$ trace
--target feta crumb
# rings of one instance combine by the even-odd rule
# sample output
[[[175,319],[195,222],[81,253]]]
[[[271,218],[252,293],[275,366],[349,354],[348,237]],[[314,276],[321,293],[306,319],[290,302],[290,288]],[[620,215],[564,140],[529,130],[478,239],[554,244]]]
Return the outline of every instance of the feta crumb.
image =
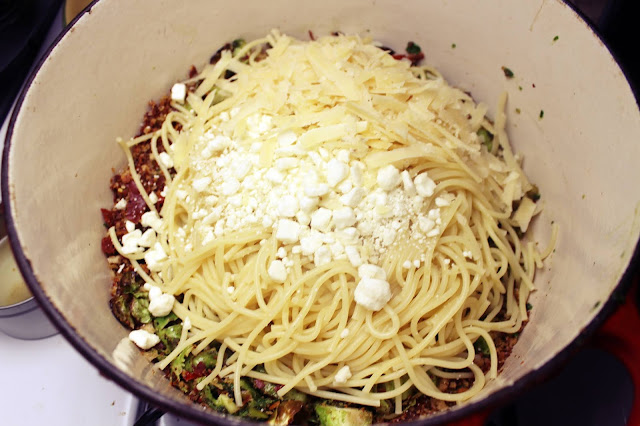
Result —
[[[356,218],[352,208],[350,207],[345,207],[333,211],[333,221],[337,229],[343,229],[351,226],[356,223]],[[312,222],[313,224],[313,217]]]
[[[334,378],[334,383],[337,384],[345,384],[352,376],[349,366],[343,366],[336,374]]]
[[[473,259],[473,253],[471,251],[467,250],[463,251],[463,257],[470,259]]]
[[[304,192],[307,197],[320,197],[325,195],[329,193],[330,189],[328,185],[326,184],[316,184],[314,185],[308,185],[304,187]]]
[[[362,186],[363,184],[363,173],[364,167],[362,163],[357,162],[353,164],[352,165],[350,171],[351,180],[352,180],[354,185],[357,186]]]
[[[293,168],[297,166],[298,164],[298,160],[294,157],[287,157],[283,158],[279,158],[275,160],[275,166],[278,170],[283,171],[285,171]]]
[[[365,277],[360,280],[354,292],[354,298],[356,303],[367,309],[374,311],[379,311],[384,307],[391,298],[391,292],[389,283],[382,279],[371,278]]]
[[[358,267],[362,265],[362,260],[360,254],[358,250],[355,246],[346,246],[345,248],[345,252],[347,256],[347,258],[351,264],[353,266],[357,268]]]
[[[346,329],[343,329],[340,335],[341,338],[346,338],[349,334],[350,333],[348,328],[344,328]]]
[[[241,186],[239,181],[236,178],[232,177],[224,180],[220,186],[220,189],[223,195],[232,195],[236,193],[237,193]]]
[[[325,245],[323,245],[315,252],[314,257],[314,262],[315,266],[321,266],[330,263],[332,259],[330,248]]]
[[[413,261],[413,265],[415,268],[419,268],[421,263],[419,259],[417,259]]]
[[[355,187],[345,194],[340,197],[340,201],[346,206],[353,208],[357,207],[364,197],[365,193],[362,187]]]
[[[349,169],[348,165],[336,159],[331,159],[327,165],[327,174],[326,176],[327,182],[331,187],[335,187],[339,183],[343,181],[349,173]]]
[[[269,168],[265,174],[265,179],[275,184],[280,184],[284,182],[284,176],[281,172],[276,169],[272,168]]]
[[[230,294],[231,294],[235,291],[235,287],[233,286],[228,286],[226,289],[226,291]]]
[[[330,224],[333,213],[331,210],[321,207],[311,214],[311,227],[315,229],[322,230],[327,230]]]
[[[360,278],[373,278],[381,280],[386,280],[386,273],[384,269],[376,265],[370,264],[362,264],[358,269],[358,274]]]
[[[192,328],[192,324],[189,317],[185,317],[184,321],[183,322],[183,329],[187,330],[187,331],[191,329]]]
[[[396,167],[392,165],[388,165],[378,170],[377,178],[377,182],[380,187],[386,191],[390,191],[400,184],[401,180],[400,173]]]
[[[145,253],[144,258],[147,265],[151,271],[157,271],[161,270],[163,262],[167,257],[167,256],[162,246],[159,242],[156,242],[153,247]]]
[[[407,260],[402,264],[402,267],[405,269],[410,269],[412,266],[413,265],[411,261]]]
[[[451,259],[449,258],[445,258],[443,261],[443,262],[445,265],[449,265],[451,263]]]
[[[150,201],[152,204],[156,204],[158,202],[158,198],[155,192],[151,192],[148,196]]]
[[[279,216],[284,217],[291,217],[295,216],[298,211],[299,205],[298,207],[298,202],[297,198],[291,195],[285,195],[280,198],[278,205],[278,210]]]
[[[308,256],[312,255],[321,247],[323,243],[322,236],[318,231],[313,231],[306,236],[300,239],[300,250],[302,254]]]
[[[125,198],[121,198],[115,205],[114,208],[118,210],[124,210],[126,207],[127,206],[127,202]]]
[[[405,170],[401,172],[401,177],[403,184],[405,192],[410,196],[414,196],[417,194],[415,186],[408,171]]]
[[[285,258],[287,256],[287,252],[285,248],[283,247],[281,247],[277,250],[276,255],[277,257],[281,259]]]
[[[162,224],[162,220],[159,218],[158,214],[154,211],[150,211],[144,213],[141,218],[141,224],[146,227],[150,227],[157,232],[161,228]]]
[[[296,243],[299,239],[300,231],[300,225],[296,222],[289,219],[280,219],[277,224],[276,239],[285,243]]]
[[[450,205],[451,204],[449,200],[443,197],[436,197],[435,202],[436,206],[439,207],[445,207]]]
[[[192,187],[198,192],[202,192],[205,191],[211,182],[211,178],[207,176],[204,177],[196,179],[194,179],[192,183]]]
[[[124,262],[123,264],[120,264],[118,269],[117,272],[118,274],[121,273],[125,266]]]
[[[172,310],[175,299],[173,295],[165,293],[160,292],[158,296],[154,291],[153,293],[154,287],[149,292],[149,297],[150,301],[148,309],[151,314],[156,317],[160,317],[168,315]]]
[[[128,233],[132,233],[136,228],[136,225],[132,222],[127,220],[125,223],[125,229],[126,229]]]
[[[154,230],[152,229],[148,229],[143,233],[142,234],[137,243],[140,247],[150,247],[155,243],[156,239],[156,234]]]
[[[139,330],[134,330],[129,333],[129,340],[136,344],[140,349],[147,350],[151,348],[160,342],[160,338],[155,334],[147,332],[146,330],[138,329]]]
[[[414,182],[415,187],[418,194],[424,197],[429,197],[433,195],[436,185],[434,181],[428,176],[426,172],[423,172],[415,177]]]
[[[166,152],[163,152],[158,154],[158,158],[157,159],[159,163],[160,163],[168,169],[173,167],[174,165],[172,157]]]
[[[172,86],[171,93],[171,98],[172,100],[183,104],[186,98],[187,89],[185,84],[181,83],[177,83]]]
[[[284,263],[280,260],[275,260],[271,262],[268,268],[268,274],[271,279],[279,283],[283,283],[287,277],[287,272]]]
[[[136,229],[122,236],[122,250],[123,254],[132,254],[137,253],[141,250],[138,246],[139,241],[142,236],[142,230]]]

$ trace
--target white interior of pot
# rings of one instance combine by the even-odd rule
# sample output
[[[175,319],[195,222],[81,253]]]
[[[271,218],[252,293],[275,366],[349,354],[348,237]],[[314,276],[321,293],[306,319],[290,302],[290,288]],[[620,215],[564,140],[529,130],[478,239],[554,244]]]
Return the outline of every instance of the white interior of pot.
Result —
[[[335,30],[368,35],[400,51],[410,39],[423,47],[427,63],[435,65],[452,83],[470,91],[476,99],[495,107],[499,93],[508,91],[508,131],[516,151],[523,155],[525,172],[540,188],[547,207],[534,225],[534,238],[544,246],[549,238],[551,220],[559,224],[560,234],[555,254],[537,276],[532,318],[498,380],[489,383],[478,399],[484,398],[547,362],[572,341],[597,313],[627,267],[638,237],[638,202],[640,198],[640,168],[635,165],[640,156],[638,108],[625,78],[600,41],[569,7],[556,0],[426,1],[361,0],[213,2],[209,0],[182,2],[150,0],[127,1],[103,0],[81,18],[52,51],[29,90],[19,110],[11,141],[8,176],[11,194],[11,210],[19,243],[49,301],[91,349],[114,364],[114,349],[127,334],[108,309],[110,278],[99,244],[104,233],[99,208],[112,205],[108,183],[114,169],[124,166],[124,158],[114,138],[132,136],[137,130],[148,101],[164,94],[175,81],[185,77],[190,64],[201,65],[225,42],[238,37],[255,38],[275,27],[289,34],[305,38],[309,29],[321,36]],[[183,398],[135,351],[117,361],[132,377],[169,398]],[[500,66],[508,66],[516,76],[506,80]]]

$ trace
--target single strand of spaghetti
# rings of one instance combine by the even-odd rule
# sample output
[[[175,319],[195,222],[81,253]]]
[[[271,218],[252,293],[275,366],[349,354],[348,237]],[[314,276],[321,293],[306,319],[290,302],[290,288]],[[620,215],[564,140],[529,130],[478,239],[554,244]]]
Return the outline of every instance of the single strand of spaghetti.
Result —
[[[227,345],[223,342],[219,348],[215,366],[211,373],[196,385],[196,388],[201,391],[207,385],[213,381],[219,374],[223,366],[224,362],[224,356],[226,351]]]
[[[131,176],[140,194],[151,211],[158,213],[154,204],[150,201],[149,197],[140,180],[140,178],[136,170],[134,161],[131,152],[124,142],[120,138],[118,141],[122,148],[126,156]]]

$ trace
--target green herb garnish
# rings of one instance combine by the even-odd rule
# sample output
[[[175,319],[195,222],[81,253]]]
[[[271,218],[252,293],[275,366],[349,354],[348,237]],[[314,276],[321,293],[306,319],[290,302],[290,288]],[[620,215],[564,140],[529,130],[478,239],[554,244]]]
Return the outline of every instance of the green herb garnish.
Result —
[[[540,110],[539,117],[541,120],[544,116],[544,110]]]
[[[456,48],[456,43],[452,43],[451,48],[454,49]]]
[[[421,50],[420,46],[411,41],[409,42],[408,43],[406,49],[407,54],[412,54],[410,55],[422,53],[421,52]]]
[[[528,302],[526,304],[526,310],[529,311],[533,308],[533,305]]]
[[[492,134],[484,128],[480,128],[477,132],[477,134],[481,141],[486,147],[488,151],[492,151],[492,143],[494,136],[493,134]]]
[[[509,78],[513,78],[514,76],[514,75],[513,71],[508,68],[504,66],[502,66],[502,69],[504,73],[505,77]]]
[[[559,38],[559,36],[557,35],[553,38],[553,42],[556,42]]]

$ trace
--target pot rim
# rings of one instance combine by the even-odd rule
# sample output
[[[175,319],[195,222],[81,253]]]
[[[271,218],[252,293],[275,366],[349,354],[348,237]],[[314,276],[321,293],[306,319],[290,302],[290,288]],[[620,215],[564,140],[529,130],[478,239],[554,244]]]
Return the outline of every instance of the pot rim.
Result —
[[[12,191],[9,182],[9,155],[14,127],[26,95],[40,69],[58,43],[85,13],[91,13],[91,9],[101,0],[94,0],[67,25],[38,60],[25,82],[16,101],[10,120],[5,140],[1,167],[1,193],[7,225],[9,241],[19,268],[34,297],[45,313],[71,345],[104,376],[135,395],[158,407],[194,421],[205,422],[213,421],[226,425],[232,425],[252,422],[229,416],[225,416],[213,411],[198,409],[196,405],[188,405],[157,393],[151,388],[134,379],[118,368],[101,355],[86,341],[80,336],[48,297],[40,286],[31,266],[31,262],[22,248],[12,213]],[[466,402],[462,407],[437,413],[427,418],[404,423],[408,425],[432,426],[460,420],[481,410],[485,410],[507,403],[534,385],[541,382],[561,367],[587,340],[605,321],[622,302],[640,262],[640,239],[627,266],[619,281],[600,310],[572,341],[542,366],[525,374],[510,385],[498,390],[492,394],[479,400]],[[640,93],[637,86],[640,82],[633,82],[625,68],[591,21],[573,5],[566,0],[556,0],[565,4],[584,21],[587,27],[604,46],[623,73],[638,106],[640,106]]]

